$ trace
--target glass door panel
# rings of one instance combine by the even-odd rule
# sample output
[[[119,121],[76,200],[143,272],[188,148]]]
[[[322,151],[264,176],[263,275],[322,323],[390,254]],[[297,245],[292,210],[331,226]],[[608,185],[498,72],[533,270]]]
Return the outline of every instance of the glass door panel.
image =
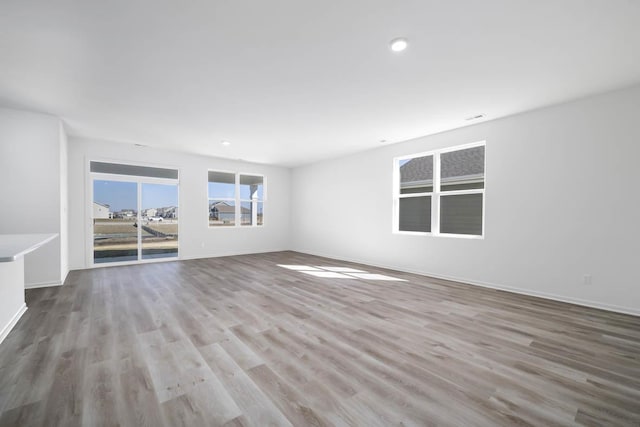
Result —
[[[113,262],[134,261],[138,259],[138,230],[137,226],[138,184],[134,182],[99,180],[95,179],[93,183],[93,209],[92,213],[93,227],[93,251],[94,263],[106,263]]]
[[[141,237],[142,259],[178,257],[178,185],[172,184],[141,183]]]

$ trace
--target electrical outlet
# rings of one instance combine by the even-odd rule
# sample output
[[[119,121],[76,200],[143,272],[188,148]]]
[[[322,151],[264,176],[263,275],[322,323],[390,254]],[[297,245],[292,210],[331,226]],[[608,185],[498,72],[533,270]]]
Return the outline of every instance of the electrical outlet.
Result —
[[[583,284],[586,285],[591,285],[592,283],[592,276],[589,274],[585,274],[583,277]]]

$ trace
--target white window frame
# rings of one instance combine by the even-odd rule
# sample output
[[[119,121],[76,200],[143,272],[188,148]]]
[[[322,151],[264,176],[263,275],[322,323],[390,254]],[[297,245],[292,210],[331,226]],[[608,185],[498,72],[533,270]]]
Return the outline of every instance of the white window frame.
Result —
[[[238,218],[238,211],[239,211],[237,202],[239,189],[238,178],[237,173],[233,171],[217,169],[208,169],[207,174],[207,224],[209,228],[214,229],[221,229],[234,228],[237,226]],[[209,172],[223,173],[228,174],[234,175],[234,198],[220,198],[212,197],[209,193]],[[210,205],[211,201],[230,201],[235,203],[234,216],[234,225],[232,226],[210,225]]]
[[[480,141],[472,143],[466,144],[429,151],[400,156],[393,159],[393,213],[392,234],[421,235],[470,239],[484,239],[485,235],[485,221],[486,187],[487,178],[486,169],[486,141]],[[481,146],[485,146],[484,171],[484,185],[482,189],[477,189],[446,191],[441,191],[441,154],[473,148]],[[475,235],[444,233],[440,232],[440,198],[443,196],[466,195],[469,194],[482,194],[482,235]],[[427,156],[433,156],[433,192],[400,194],[400,161],[410,159]],[[400,199],[415,197],[424,197],[431,196],[431,232],[407,231],[399,230],[399,221]]]
[[[263,174],[248,172],[240,172],[217,169],[208,169],[207,174],[207,212],[207,224],[210,229],[219,229],[254,228],[261,228],[265,226],[267,191],[267,177]],[[242,213],[242,202],[251,202],[254,200],[248,199],[241,199],[240,194],[240,175],[245,176],[253,176],[262,178],[263,192],[263,198],[257,200],[258,203],[262,203],[262,214],[263,212],[262,224],[241,225]],[[234,176],[234,198],[212,198],[208,189],[208,176],[209,172],[233,174]],[[209,211],[210,202],[214,200],[217,201],[233,201],[236,207],[234,215],[235,222],[233,226],[221,226],[211,225],[209,221]]]
[[[102,180],[137,183],[137,203],[139,208],[142,203],[142,184],[148,183],[153,184],[176,185],[178,190],[177,206],[180,211],[180,197],[181,191],[180,180],[182,175],[179,167],[172,165],[124,161],[119,159],[85,156],[84,160],[85,166],[85,222],[87,226],[85,236],[85,265],[89,268],[96,268],[173,261],[181,258],[181,242],[180,221],[178,225],[178,254],[174,257],[142,259],[141,227],[138,227],[138,260],[101,263],[95,263],[93,249],[94,242],[93,211],[92,203],[94,199],[93,187],[95,179]],[[149,167],[178,170],[178,179],[166,178],[161,178],[92,172],[90,166],[92,162],[111,163],[132,166]],[[135,219],[140,224],[142,220],[140,208]]]
[[[265,211],[266,189],[266,177],[262,174],[252,173],[238,172],[236,177],[237,187],[237,196],[239,203],[240,208],[238,214],[239,219],[238,226],[245,228],[254,227],[263,227],[265,222]],[[257,224],[257,216],[256,217],[256,222],[254,225],[252,220],[252,225],[242,225],[241,221],[242,211],[242,202],[247,202],[252,203],[254,200],[252,199],[241,199],[240,194],[240,176],[247,176],[258,177],[262,178],[262,187],[263,185],[262,193],[263,191],[262,199],[256,199],[257,204],[262,203],[262,224]]]

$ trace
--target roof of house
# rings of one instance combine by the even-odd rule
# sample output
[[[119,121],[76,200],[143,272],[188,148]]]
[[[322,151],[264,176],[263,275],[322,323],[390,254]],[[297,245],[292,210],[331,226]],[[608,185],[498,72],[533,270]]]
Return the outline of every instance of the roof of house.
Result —
[[[108,209],[111,207],[107,204],[105,204],[93,201],[95,202],[93,203],[106,208]]]
[[[441,154],[441,162],[442,178],[448,178],[484,174],[484,146],[480,146]],[[401,183],[432,181],[433,177],[433,155],[419,157],[411,159],[400,167],[400,171]]]
[[[230,214],[235,212],[235,206],[232,206],[228,204],[229,203],[222,201],[218,201],[220,202],[215,202],[211,204],[210,205],[210,210],[214,208],[216,208],[219,213],[230,213]],[[251,210],[245,207],[241,207],[241,212],[244,213],[249,213],[252,211]]]

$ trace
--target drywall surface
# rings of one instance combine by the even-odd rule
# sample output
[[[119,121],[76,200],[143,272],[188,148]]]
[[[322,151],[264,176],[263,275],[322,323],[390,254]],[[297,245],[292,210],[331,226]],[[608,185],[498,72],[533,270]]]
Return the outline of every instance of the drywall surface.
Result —
[[[1,279],[0,288],[0,343],[4,340],[20,317],[24,313],[25,307],[24,276],[24,259],[22,257],[12,262],[0,262],[0,275]]]
[[[68,193],[68,142],[66,133],[63,125],[61,122],[59,127],[60,143],[60,151],[59,155],[60,161],[60,176],[59,180],[60,186],[60,236],[61,258],[61,280],[64,281],[69,271],[69,262],[68,225],[69,221],[68,214],[68,206],[69,202]]]
[[[640,314],[640,276],[638,272],[638,258],[640,254],[640,177],[638,163],[640,156],[640,85],[631,88],[385,147],[346,157],[297,168],[292,171],[292,248],[298,251],[373,264],[606,308]],[[484,140],[486,144],[486,218],[484,239],[468,239],[392,233],[392,173],[393,157]],[[584,275],[591,275],[591,283],[585,284]]]
[[[63,135],[58,118],[47,115],[9,109],[0,108],[0,187],[0,199],[4,203],[0,215],[0,234],[41,233],[61,233],[61,205],[60,192],[61,178],[64,174],[60,164],[60,146]],[[27,287],[61,283],[63,279],[61,268],[61,240],[57,239],[25,257],[25,283]]]
[[[174,168],[179,169],[180,180],[179,191],[179,258],[187,259],[284,250],[290,247],[289,229],[290,209],[290,169],[161,150],[128,144],[70,138],[68,146],[70,269],[82,269],[90,266],[92,229],[88,207],[91,203],[89,187],[91,183],[88,170],[88,162],[92,160],[106,161]],[[266,197],[264,209],[264,227],[231,227],[209,228],[208,223],[208,173],[209,169],[245,173],[263,174],[266,178]]]

